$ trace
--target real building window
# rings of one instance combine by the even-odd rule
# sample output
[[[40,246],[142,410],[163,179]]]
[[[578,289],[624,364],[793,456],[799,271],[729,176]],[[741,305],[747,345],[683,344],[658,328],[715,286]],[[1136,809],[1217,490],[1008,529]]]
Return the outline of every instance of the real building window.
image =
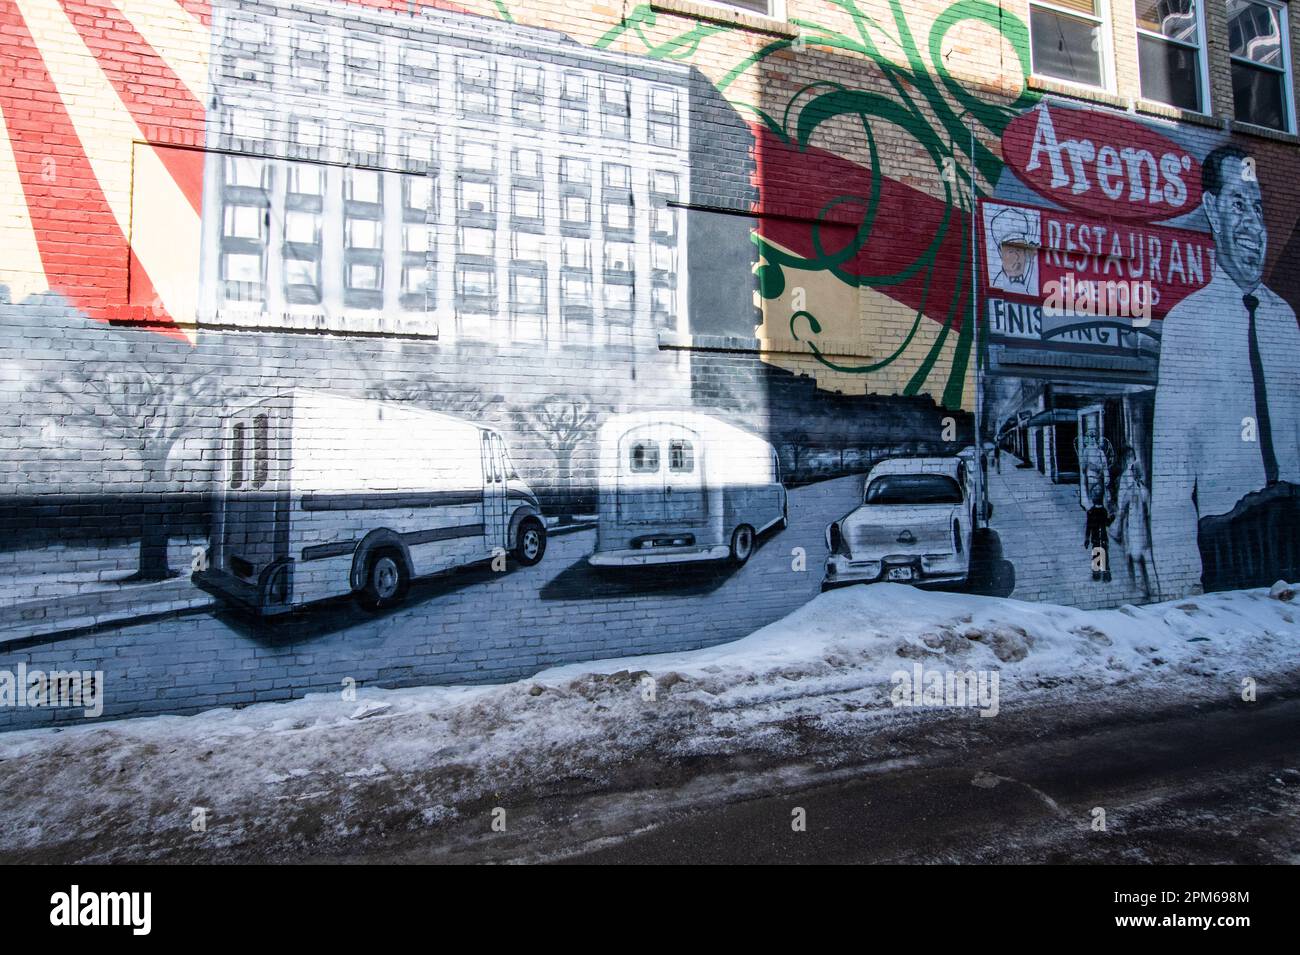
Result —
[[[1030,24],[1032,69],[1035,74],[1096,87],[1106,87],[1105,50],[1105,0],[1054,0],[1048,2],[1030,1]]]
[[[1235,118],[1240,121],[1283,131],[1291,131],[1290,72],[1287,15],[1286,5],[1268,0],[1227,0],[1227,9]]]
[[[761,16],[778,17],[782,15],[783,5],[781,0],[702,0],[706,5],[733,9],[741,12],[757,14]]]
[[[1203,32],[1199,0],[1135,0],[1141,93],[1145,98],[1190,111],[1207,112],[1204,70]]]

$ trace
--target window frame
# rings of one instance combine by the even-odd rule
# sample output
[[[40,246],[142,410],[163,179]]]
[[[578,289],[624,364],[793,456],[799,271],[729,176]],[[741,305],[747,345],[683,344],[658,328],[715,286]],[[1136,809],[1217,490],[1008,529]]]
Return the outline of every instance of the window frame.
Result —
[[[1281,67],[1277,68],[1231,53],[1231,40],[1226,45],[1229,61],[1229,81],[1232,81],[1232,66],[1239,62],[1257,69],[1280,73],[1282,80],[1282,93],[1285,102],[1283,111],[1285,124],[1280,130],[1243,120],[1236,120],[1235,89],[1233,100],[1233,121],[1257,128],[1290,135],[1296,134],[1296,111],[1291,52],[1291,35],[1288,4],[1282,0],[1248,0],[1279,11],[1279,33],[1281,44]],[[1228,1],[1224,0],[1225,15]]]
[[[1026,25],[1029,35],[1031,78],[1051,83],[1062,83],[1079,89],[1097,91],[1115,95],[1114,19],[1111,0],[1097,0],[1099,13],[1094,17],[1047,0],[1026,0]],[[1032,11],[1035,6],[1059,15],[1081,19],[1096,20],[1101,40],[1099,54],[1102,85],[1096,85],[1078,80],[1066,79],[1039,72],[1033,62],[1033,40]]]
[[[694,0],[702,6],[721,8],[728,11],[745,15],[783,22],[787,22],[786,0],[767,0],[768,11],[763,13],[723,0]]]
[[[1134,4],[1137,45],[1135,50],[1138,79],[1138,94],[1143,99],[1199,115],[1212,116],[1212,91],[1210,82],[1207,27],[1205,8],[1205,0],[1195,0],[1198,37],[1198,43],[1194,45],[1144,28],[1137,22],[1136,3]],[[1201,88],[1201,109],[1190,110],[1157,100],[1153,100],[1142,94],[1142,72],[1141,41],[1142,37],[1187,48],[1195,48],[1199,59],[1199,76]]]

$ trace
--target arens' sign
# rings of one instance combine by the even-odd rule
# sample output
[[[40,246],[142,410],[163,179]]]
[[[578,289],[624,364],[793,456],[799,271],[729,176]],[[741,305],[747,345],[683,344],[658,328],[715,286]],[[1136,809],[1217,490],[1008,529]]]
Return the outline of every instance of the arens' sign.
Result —
[[[1170,219],[1195,209],[1201,198],[1199,162],[1185,149],[1150,128],[1117,115],[1095,111],[1041,105],[1018,116],[1008,126],[1002,138],[1004,158],[1021,179],[1039,193],[1065,207],[1098,216],[1148,222]]]

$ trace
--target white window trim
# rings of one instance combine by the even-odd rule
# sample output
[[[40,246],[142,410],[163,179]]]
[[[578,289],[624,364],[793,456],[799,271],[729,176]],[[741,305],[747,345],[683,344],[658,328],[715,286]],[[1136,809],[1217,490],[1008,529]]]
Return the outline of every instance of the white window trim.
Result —
[[[1288,5],[1280,0],[1250,0],[1253,2],[1276,9],[1280,13],[1279,26],[1282,66],[1278,68],[1229,53],[1230,63],[1239,62],[1253,67],[1280,73],[1282,77],[1282,90],[1285,101],[1284,116],[1286,123],[1285,128],[1279,131],[1288,134],[1294,134],[1296,130],[1296,118],[1291,56],[1291,42]],[[1248,125],[1263,129],[1271,128],[1248,123]],[[1232,111],[1235,117],[1235,101]]]
[[[1033,7],[1040,7],[1049,11],[1077,19],[1096,20],[1101,38],[1100,63],[1103,85],[1099,86],[1075,80],[1070,80],[1043,74],[1031,69],[1031,77],[1049,83],[1062,83],[1082,89],[1099,91],[1114,95],[1115,91],[1115,81],[1111,0],[1099,0],[1099,13],[1095,17],[1058,5],[1047,0],[1028,0],[1026,11]],[[1032,68],[1032,17],[1027,15],[1026,24],[1030,32],[1030,51]]]
[[[769,11],[764,13],[722,0],[692,0],[703,6],[712,7],[717,7],[743,15],[787,22],[786,0],[768,0]]]
[[[1158,32],[1145,29],[1139,25],[1136,29],[1137,35],[1147,37],[1186,48],[1195,48],[1198,54],[1202,104],[1201,110],[1186,110],[1186,112],[1207,116],[1212,115],[1212,95],[1208,65],[1208,50],[1205,13],[1205,0],[1196,0],[1198,43],[1194,44],[1172,38]],[[1139,78],[1139,95],[1142,87],[1141,68],[1141,57],[1139,52],[1137,63]]]

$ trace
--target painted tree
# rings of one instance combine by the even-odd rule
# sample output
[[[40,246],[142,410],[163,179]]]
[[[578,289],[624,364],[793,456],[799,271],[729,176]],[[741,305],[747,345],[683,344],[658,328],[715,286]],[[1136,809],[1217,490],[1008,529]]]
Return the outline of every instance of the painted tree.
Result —
[[[131,510],[139,514],[140,524],[138,569],[130,580],[157,581],[178,575],[170,568],[167,554],[171,517],[167,497],[177,491],[168,470],[169,457],[182,439],[218,413],[224,386],[219,368],[202,361],[189,343],[169,341],[153,332],[135,332],[139,339],[104,331],[96,349],[101,360],[61,362],[63,377],[44,383],[62,406],[56,408],[63,425],[98,430],[128,450],[138,461],[140,473]]]
[[[557,471],[555,483],[562,506],[570,506],[576,501],[573,489],[573,455],[580,444],[592,436],[597,416],[585,398],[551,395],[517,413],[522,429],[539,434],[555,458]]]
[[[457,388],[440,379],[420,378],[372,381],[366,389],[366,396],[377,400],[408,404],[477,422],[489,414],[491,409],[503,405],[504,397],[499,394],[489,394]]]

